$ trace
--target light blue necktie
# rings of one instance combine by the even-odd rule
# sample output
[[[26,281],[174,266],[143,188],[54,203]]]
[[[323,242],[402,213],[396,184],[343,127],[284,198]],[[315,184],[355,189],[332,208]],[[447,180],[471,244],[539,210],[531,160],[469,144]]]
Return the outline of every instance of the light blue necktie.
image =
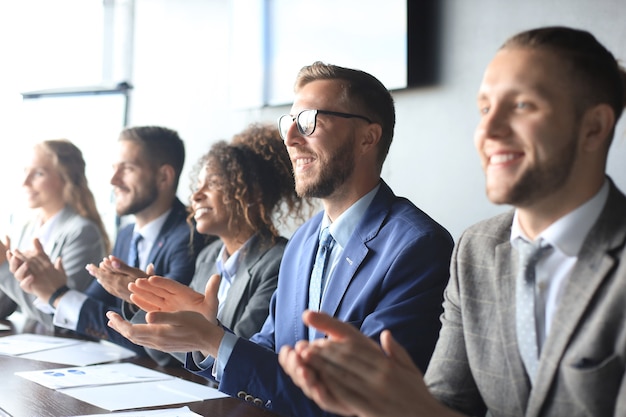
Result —
[[[334,241],[334,240],[327,227],[320,232],[318,249],[311,277],[309,289],[309,303],[308,308],[315,311],[319,311],[325,281],[326,269]],[[309,338],[311,341],[314,337],[315,329],[309,327]]]
[[[131,266],[136,268],[140,267],[139,255],[138,250],[138,244],[143,239],[142,235],[135,231],[131,240],[129,250],[128,258],[127,263]]]
[[[537,332],[535,306],[535,267],[542,254],[551,247],[542,240],[532,243],[520,238],[516,246],[518,251],[519,258],[518,275],[516,283],[516,331],[519,349],[524,365],[532,383],[536,376],[539,359],[538,341]]]

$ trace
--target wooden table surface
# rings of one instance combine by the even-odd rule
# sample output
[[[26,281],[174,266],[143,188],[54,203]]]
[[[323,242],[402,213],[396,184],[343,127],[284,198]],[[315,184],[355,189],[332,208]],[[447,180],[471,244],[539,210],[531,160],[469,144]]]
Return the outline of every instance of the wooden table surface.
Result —
[[[6,416],[21,417],[53,417],[111,413],[108,411],[84,402],[16,375],[15,372],[49,369],[69,366],[15,357],[0,355],[0,417]],[[246,403],[236,398],[222,398],[155,408],[167,408],[180,407],[186,405],[193,411],[203,416],[218,417],[277,417],[276,414]],[[181,367],[160,367],[149,358],[132,358],[124,361],[130,362],[199,383],[208,385],[206,380],[187,371]],[[24,321],[14,314],[9,321],[0,319],[0,323],[12,326],[10,331],[0,331],[0,337],[20,333],[54,334],[38,325]]]

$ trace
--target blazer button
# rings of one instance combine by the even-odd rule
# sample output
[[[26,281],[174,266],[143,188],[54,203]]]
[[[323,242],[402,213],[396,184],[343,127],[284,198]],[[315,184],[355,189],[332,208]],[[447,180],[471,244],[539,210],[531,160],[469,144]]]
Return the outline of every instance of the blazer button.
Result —
[[[254,398],[253,396],[248,394],[248,395],[245,396],[245,401],[248,402],[252,402]]]
[[[263,406],[264,403],[263,402],[260,398],[256,398],[252,401],[254,405],[259,406]]]
[[[239,391],[237,394],[237,397],[241,399],[244,399],[247,394],[247,393],[243,391]]]

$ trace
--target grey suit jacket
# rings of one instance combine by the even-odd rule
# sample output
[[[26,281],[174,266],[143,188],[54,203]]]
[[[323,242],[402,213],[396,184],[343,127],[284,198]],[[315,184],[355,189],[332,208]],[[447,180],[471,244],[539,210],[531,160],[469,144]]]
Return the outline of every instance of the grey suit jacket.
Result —
[[[274,244],[269,239],[256,235],[240,255],[236,277],[229,290],[221,310],[219,317],[220,322],[239,336],[249,338],[254,334],[259,331],[268,315],[270,299],[277,285],[279,267],[287,240],[281,236]],[[204,293],[207,282],[211,275],[217,273],[216,260],[223,246],[222,241],[218,239],[210,244],[201,251],[196,261],[195,273],[189,286],[197,292]],[[146,349],[148,353],[154,360],[163,365],[169,363],[169,356],[152,349]],[[145,312],[140,311],[130,320],[134,323],[145,323]],[[185,353],[171,355],[181,362],[185,362]]]
[[[282,237],[275,243],[256,235],[240,256],[240,264],[237,269],[236,278],[232,284],[220,312],[219,319],[222,324],[240,337],[249,338],[254,334],[259,331],[268,315],[270,299],[276,288],[278,279],[278,271],[287,240]],[[205,248],[199,255],[196,264],[196,272],[189,286],[199,292],[204,293],[207,282],[211,275],[217,273],[216,266],[216,259],[223,245],[220,239]]]
[[[483,416],[488,409],[491,416],[592,416],[605,417],[626,415],[626,197],[611,183],[610,194],[600,217],[587,236],[571,277],[565,284],[548,336],[542,349],[536,383],[532,388],[520,357],[515,332],[515,272],[517,268],[517,258],[509,242],[513,213],[507,213],[480,223],[468,229],[457,243],[451,265],[451,278],[445,293],[441,334],[425,378],[432,393],[446,404],[469,415]]]
[[[99,263],[106,254],[103,240],[99,230],[93,222],[81,216],[67,205],[59,214],[49,239],[44,248],[50,259],[54,262],[57,257],[62,258],[64,268],[68,278],[68,286],[83,292],[94,279],[84,268],[89,263]],[[52,328],[52,316],[44,313],[35,307],[33,303],[36,297],[21,290],[19,283],[10,271],[7,261],[0,266],[0,290],[3,296],[8,297],[15,302],[26,316],[39,321],[48,327]],[[35,225],[29,222],[22,229],[17,239],[12,239],[12,246],[21,250],[32,249],[32,242],[36,235]],[[0,298],[0,303],[4,304],[4,299]]]

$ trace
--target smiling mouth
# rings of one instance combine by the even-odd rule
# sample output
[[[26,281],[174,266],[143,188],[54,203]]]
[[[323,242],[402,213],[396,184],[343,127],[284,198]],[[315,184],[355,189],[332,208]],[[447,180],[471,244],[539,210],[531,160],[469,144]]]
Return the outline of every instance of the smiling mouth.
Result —
[[[496,154],[489,157],[489,163],[492,165],[499,164],[503,164],[511,161],[521,157],[522,154],[518,153],[504,153],[502,154]]]
[[[209,212],[209,209],[204,207],[203,207],[195,210],[194,215],[194,219],[197,219],[201,217]]]
[[[129,193],[129,189],[128,188],[116,186],[115,188],[114,186],[114,194],[118,195],[119,194],[125,194]]]
[[[304,171],[316,161],[317,160],[313,157],[295,157],[297,158],[293,158],[294,170],[297,171]]]

